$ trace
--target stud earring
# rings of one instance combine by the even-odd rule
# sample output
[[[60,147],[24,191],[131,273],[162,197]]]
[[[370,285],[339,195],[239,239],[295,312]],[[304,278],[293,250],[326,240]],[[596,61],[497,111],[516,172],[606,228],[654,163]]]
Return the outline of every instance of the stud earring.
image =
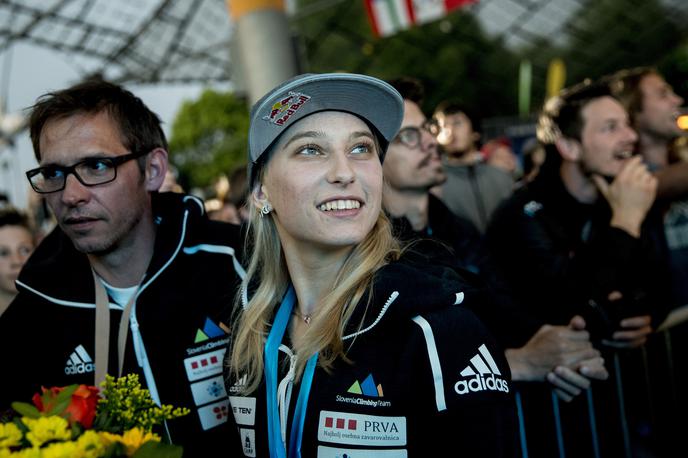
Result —
[[[260,213],[261,217],[262,217],[269,214],[273,209],[269,202],[265,202],[261,208]]]

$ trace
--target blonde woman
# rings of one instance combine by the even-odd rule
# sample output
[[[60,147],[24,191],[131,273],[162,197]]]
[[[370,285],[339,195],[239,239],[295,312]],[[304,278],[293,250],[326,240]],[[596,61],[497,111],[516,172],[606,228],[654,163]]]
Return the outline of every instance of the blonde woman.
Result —
[[[375,78],[350,74],[301,75],[268,92],[252,109],[249,136],[250,231],[252,256],[242,292],[228,357],[227,386],[239,438],[235,445],[247,456],[298,457],[372,456],[379,457],[431,456],[436,453],[467,456],[512,456],[515,434],[509,370],[502,353],[478,319],[462,304],[480,300],[480,295],[459,273],[430,266],[408,254],[402,255],[381,205],[383,179],[381,165],[387,146],[397,133],[403,114],[403,100],[391,86]]]

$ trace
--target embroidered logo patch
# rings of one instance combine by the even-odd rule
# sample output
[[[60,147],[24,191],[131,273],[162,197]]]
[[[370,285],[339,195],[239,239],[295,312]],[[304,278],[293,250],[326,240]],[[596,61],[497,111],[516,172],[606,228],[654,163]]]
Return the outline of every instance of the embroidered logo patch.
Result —
[[[213,322],[210,318],[207,317],[202,330],[198,328],[195,338],[194,343],[199,343],[208,340],[212,338],[224,336],[228,332],[220,326],[224,326],[221,322],[219,326]]]
[[[230,404],[237,424],[242,425],[253,426],[255,423],[255,417],[256,397],[250,397],[230,396]]]
[[[366,396],[375,397],[383,397],[383,392],[381,384],[376,385],[374,381],[372,373],[370,373],[363,382],[359,384],[358,380],[355,381],[347,391],[348,393],[355,394],[362,394]]]
[[[364,415],[340,412],[326,411],[320,411],[318,434],[318,440],[324,442],[369,446],[406,446],[406,417],[395,417]]]
[[[289,92],[287,96],[278,101],[271,107],[270,111],[263,119],[279,126],[283,126],[295,112],[311,99],[311,97],[302,93],[293,92]]]
[[[189,381],[193,381],[221,373],[222,371],[222,363],[226,349],[222,349],[185,359],[184,364]]]

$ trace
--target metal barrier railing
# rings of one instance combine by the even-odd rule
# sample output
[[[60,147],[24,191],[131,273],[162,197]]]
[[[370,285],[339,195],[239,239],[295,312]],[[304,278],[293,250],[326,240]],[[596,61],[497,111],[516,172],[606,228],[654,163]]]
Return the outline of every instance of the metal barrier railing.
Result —
[[[584,457],[605,458],[609,457],[648,458],[671,456],[687,456],[688,452],[681,452],[683,435],[688,434],[688,400],[683,388],[688,372],[688,323],[684,322],[669,329],[652,335],[644,347],[630,350],[603,350],[610,376],[607,381],[595,381],[589,390],[569,403],[561,402],[545,383],[514,383],[519,427],[520,454],[523,458],[556,457]]]

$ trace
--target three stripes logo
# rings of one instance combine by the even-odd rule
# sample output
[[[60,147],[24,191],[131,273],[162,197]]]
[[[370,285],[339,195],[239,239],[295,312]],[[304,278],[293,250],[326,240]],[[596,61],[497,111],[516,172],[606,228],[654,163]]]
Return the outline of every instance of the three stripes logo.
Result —
[[[470,364],[463,369],[460,374],[464,379],[457,382],[454,386],[455,391],[460,395],[466,394],[470,392],[478,392],[486,390],[509,392],[508,382],[500,377],[501,373],[498,368],[494,360],[484,344],[479,347],[478,352],[470,361]]]
[[[95,367],[90,356],[82,345],[78,345],[71,354],[64,369],[66,375],[70,375],[83,374],[93,372],[95,371]]]

